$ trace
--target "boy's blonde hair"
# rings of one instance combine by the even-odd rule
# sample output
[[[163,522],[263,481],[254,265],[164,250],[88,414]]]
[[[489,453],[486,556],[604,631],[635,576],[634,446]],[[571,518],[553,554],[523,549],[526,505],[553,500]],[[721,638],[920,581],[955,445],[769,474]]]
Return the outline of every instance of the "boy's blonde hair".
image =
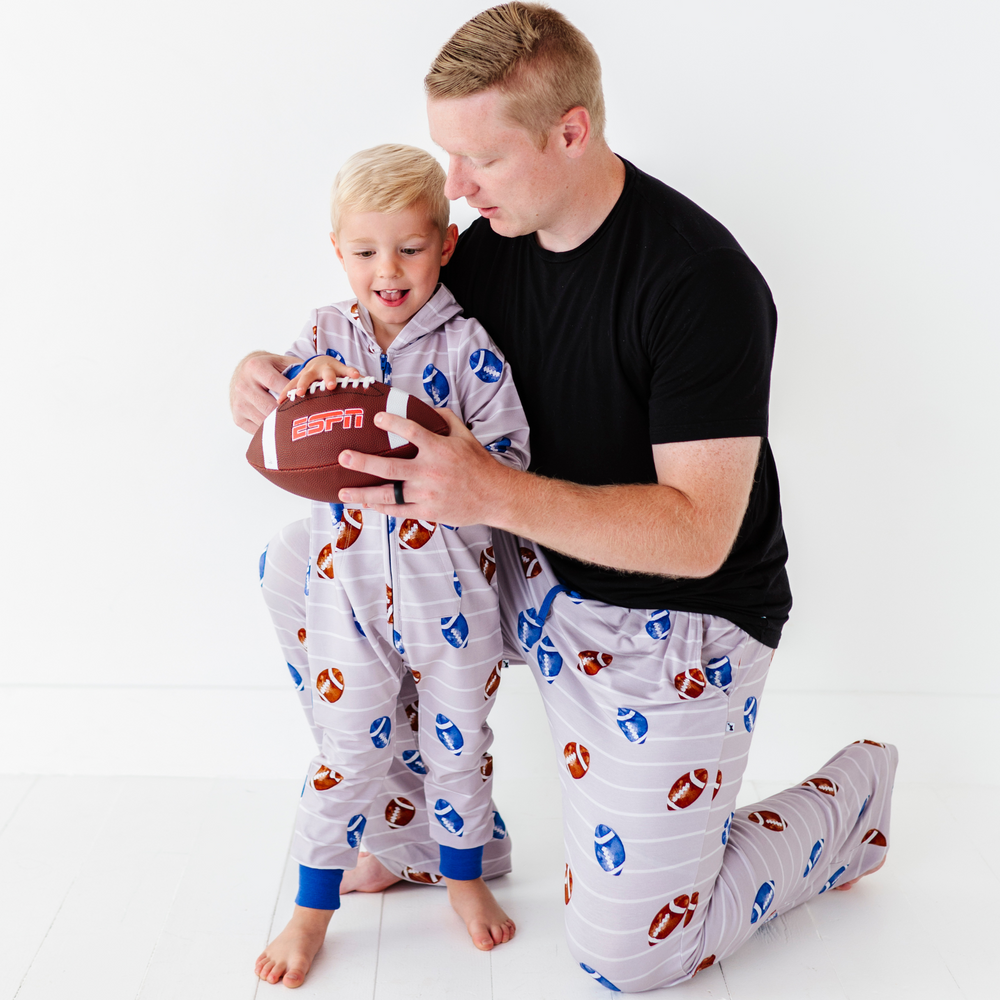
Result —
[[[406,209],[419,202],[425,203],[431,218],[443,235],[449,228],[450,204],[444,193],[446,174],[438,161],[429,153],[416,147],[398,144],[383,144],[354,154],[344,164],[336,175],[331,194],[331,221],[334,234],[339,232],[342,215],[345,211],[393,213]]]
[[[441,49],[424,80],[427,96],[436,99],[465,97],[495,88],[506,97],[506,115],[513,123],[535,134],[543,149],[550,129],[571,108],[581,106],[589,111],[594,138],[603,139],[605,112],[599,58],[587,38],[559,12],[540,4],[512,2],[483,11],[460,27]]]

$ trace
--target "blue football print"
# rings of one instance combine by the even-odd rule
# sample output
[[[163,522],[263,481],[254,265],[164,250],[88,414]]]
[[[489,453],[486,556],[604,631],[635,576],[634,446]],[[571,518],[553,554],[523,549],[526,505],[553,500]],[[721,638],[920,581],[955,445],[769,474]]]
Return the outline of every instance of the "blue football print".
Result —
[[[491,838],[501,840],[507,837],[506,825],[498,812],[494,810],[493,815],[493,834]]]
[[[549,636],[543,636],[538,646],[537,653],[537,660],[540,671],[550,685],[559,673],[563,664],[563,659],[561,655],[555,648]]]
[[[348,824],[347,831],[347,841],[349,846],[353,848],[359,848],[366,823],[366,817],[360,813],[352,816]]]
[[[393,632],[393,643],[396,650],[401,656],[405,655],[405,650],[400,633],[394,629]]]
[[[865,798],[858,815],[859,820],[864,813],[869,803],[870,799],[870,795]]]
[[[848,866],[842,866],[831,876],[819,891],[819,895],[832,888],[847,869]]]
[[[357,619],[352,609],[352,618],[355,626],[357,630],[361,637],[365,637],[365,633],[360,623]]]
[[[295,667],[291,663],[286,663],[288,669],[298,691],[302,691],[304,688],[304,684],[301,675]]]
[[[757,701],[755,697],[751,696],[746,700],[743,713],[743,719],[745,728],[748,733],[752,733],[753,731],[757,714]]]
[[[604,870],[615,876],[620,875],[625,862],[625,850],[621,840],[615,831],[604,824],[599,824],[595,830],[595,854],[598,862]]]
[[[662,609],[651,612],[645,628],[650,637],[661,640],[666,638],[670,628],[670,614],[669,610]]]
[[[464,824],[464,820],[447,800],[440,798],[435,801],[434,814],[438,821],[448,832],[458,836],[462,835]]]
[[[401,758],[405,766],[415,773],[424,775],[428,773],[428,770],[422,759],[418,750],[412,749],[403,751]]]
[[[633,709],[625,707],[617,708],[617,723],[622,732],[630,742],[640,744],[644,743],[648,732],[648,722],[645,716]]]
[[[720,658],[711,658],[705,670],[706,677],[709,683],[725,691],[733,683],[732,668],[728,655]]]
[[[396,525],[396,517],[389,515],[387,517],[387,533],[391,535],[395,531]]]
[[[333,348],[327,348],[325,352],[327,356],[331,356],[343,364],[346,364],[344,357],[340,352]]]
[[[502,437],[485,445],[486,450],[492,453],[503,454],[507,452],[511,444],[510,438],[506,437]]]
[[[449,618],[441,618],[441,624],[442,634],[448,643],[456,648],[464,648],[468,645],[469,633],[468,625],[464,616],[460,613]]]
[[[343,519],[344,504],[338,502],[336,503],[329,503],[331,514],[331,521],[333,526],[336,527]]]
[[[311,556],[307,564],[307,568],[305,576],[304,587],[304,592],[305,596],[309,596],[309,588],[311,573]]]
[[[617,987],[590,967],[583,963],[580,963],[580,968],[600,985],[608,989],[617,992],[621,992]]]
[[[721,836],[721,843],[725,846],[728,841],[732,822],[734,818],[735,814],[732,812],[725,822],[724,825]]]
[[[582,603],[584,599],[580,593],[574,590],[569,590],[565,592],[567,596],[573,603],[578,605]]]
[[[464,739],[459,729],[452,721],[442,714],[437,714],[436,719],[436,729],[438,738],[444,747],[457,756],[461,754],[464,743]]]
[[[762,884],[758,890],[754,902],[750,920],[751,924],[755,923],[767,912],[773,901],[775,893],[775,889],[773,879]]]
[[[262,586],[263,576],[264,578],[266,560],[267,552],[267,548],[265,548],[260,557],[259,562],[259,576]]]
[[[450,387],[447,379],[443,373],[432,364],[428,364],[424,369],[422,378],[424,390],[431,400],[434,406],[439,407],[444,405],[450,393]]]
[[[462,587],[456,571],[453,574],[453,580],[452,580],[454,588],[458,596],[461,597],[462,595]]]
[[[370,736],[373,743],[376,748],[383,749],[389,745],[391,736],[391,720],[387,715],[374,720],[371,724],[370,729]]]
[[[518,617],[517,633],[524,652],[528,652],[541,637],[543,622],[539,617],[535,608],[528,608],[521,612]]]
[[[471,354],[469,361],[471,369],[481,381],[488,383],[495,383],[502,377],[503,364],[494,353],[486,349],[478,349]]]
[[[822,837],[813,846],[807,864],[803,873],[803,877],[808,876],[815,866],[822,854],[825,841]]]

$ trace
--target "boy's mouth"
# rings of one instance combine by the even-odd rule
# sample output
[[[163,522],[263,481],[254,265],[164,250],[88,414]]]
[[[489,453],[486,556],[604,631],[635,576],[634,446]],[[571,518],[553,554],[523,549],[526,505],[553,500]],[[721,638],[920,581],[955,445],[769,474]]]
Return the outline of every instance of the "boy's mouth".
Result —
[[[391,306],[397,306],[403,303],[408,296],[410,289],[383,289],[381,290],[375,290],[375,293],[384,304]]]

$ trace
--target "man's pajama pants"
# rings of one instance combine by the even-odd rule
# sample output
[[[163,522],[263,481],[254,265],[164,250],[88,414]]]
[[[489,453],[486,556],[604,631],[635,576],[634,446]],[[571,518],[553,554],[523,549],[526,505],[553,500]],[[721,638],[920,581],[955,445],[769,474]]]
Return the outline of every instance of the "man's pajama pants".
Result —
[[[676,984],[733,952],[765,922],[841,882],[862,875],[882,862],[888,845],[891,792],[897,757],[894,747],[866,740],[844,748],[801,784],[737,812],[735,806],[772,651],[723,618],[683,612],[627,609],[581,598],[562,587],[533,543],[497,531],[493,533],[505,650],[528,663],[545,703],[562,784],[565,852],[565,914],[570,950],[586,974],[610,989],[632,992]],[[365,845],[397,872],[416,843],[397,844],[388,831]],[[420,798],[419,778],[395,771],[399,790],[416,803]]]

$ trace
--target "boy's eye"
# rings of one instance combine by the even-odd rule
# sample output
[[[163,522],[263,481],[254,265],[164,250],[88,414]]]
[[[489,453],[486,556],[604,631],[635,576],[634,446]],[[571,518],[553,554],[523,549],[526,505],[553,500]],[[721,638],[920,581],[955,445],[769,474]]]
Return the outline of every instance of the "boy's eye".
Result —
[[[421,252],[422,248],[407,247],[400,250],[402,254],[411,256],[417,254]]]
[[[364,250],[355,252],[355,256],[362,258],[368,258],[374,254],[374,251],[370,250]]]

